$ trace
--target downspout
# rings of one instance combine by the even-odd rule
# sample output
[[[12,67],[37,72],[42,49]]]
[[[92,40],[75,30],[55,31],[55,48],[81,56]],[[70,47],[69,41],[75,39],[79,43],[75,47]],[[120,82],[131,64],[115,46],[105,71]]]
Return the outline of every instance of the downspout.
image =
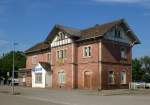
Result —
[[[99,71],[98,80],[99,83],[98,90],[99,91],[103,90],[102,89],[102,67],[101,63],[102,59],[102,42],[101,39],[98,45],[99,50],[98,51],[98,73]]]
[[[75,87],[75,45],[73,41],[72,46],[72,89],[76,88]]]

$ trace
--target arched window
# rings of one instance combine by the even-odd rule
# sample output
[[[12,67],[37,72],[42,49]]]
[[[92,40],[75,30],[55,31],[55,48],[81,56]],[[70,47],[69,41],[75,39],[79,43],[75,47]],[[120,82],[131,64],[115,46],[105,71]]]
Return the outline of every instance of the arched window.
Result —
[[[108,80],[109,84],[114,84],[115,82],[115,78],[114,71],[109,71],[108,76]]]
[[[65,84],[66,78],[65,73],[63,72],[58,72],[58,80],[59,84]]]
[[[126,84],[126,72],[125,71],[121,71],[120,74],[120,83],[122,84]]]

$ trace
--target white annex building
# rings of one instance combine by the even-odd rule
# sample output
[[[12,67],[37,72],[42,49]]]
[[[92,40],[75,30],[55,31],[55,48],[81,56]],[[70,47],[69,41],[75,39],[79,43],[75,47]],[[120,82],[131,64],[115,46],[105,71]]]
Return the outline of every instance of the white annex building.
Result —
[[[52,87],[52,77],[50,69],[50,64],[45,62],[40,62],[35,66],[36,67],[32,69],[32,87],[43,88],[48,87]]]

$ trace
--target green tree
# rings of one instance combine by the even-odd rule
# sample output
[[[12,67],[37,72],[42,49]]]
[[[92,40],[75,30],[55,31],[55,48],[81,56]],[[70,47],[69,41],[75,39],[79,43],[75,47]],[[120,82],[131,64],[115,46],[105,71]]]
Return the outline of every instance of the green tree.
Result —
[[[13,63],[13,52],[12,51],[6,54],[3,54],[5,55],[1,57],[0,60],[0,76],[2,76],[6,78],[7,76],[7,72],[9,72],[11,77],[11,74]],[[26,64],[26,58],[24,53],[19,51],[16,51],[14,55],[15,55],[15,71],[16,71],[20,68],[24,68]]]
[[[136,58],[132,60],[132,80],[135,81],[141,81],[143,77],[143,76],[145,73],[143,69],[142,68],[142,64],[140,60]]]
[[[150,74],[149,73],[145,73],[143,76],[142,80],[147,83],[150,83]]]
[[[148,73],[150,74],[150,57],[149,56],[145,56],[140,59],[141,61],[143,70],[144,70]]]

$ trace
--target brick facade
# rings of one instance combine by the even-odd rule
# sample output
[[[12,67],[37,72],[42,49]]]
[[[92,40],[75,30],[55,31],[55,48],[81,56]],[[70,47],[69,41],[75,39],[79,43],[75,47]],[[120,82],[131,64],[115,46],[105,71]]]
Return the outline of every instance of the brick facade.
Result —
[[[47,52],[43,52],[31,54],[27,55],[26,65],[26,69],[28,69],[27,73],[26,74],[26,86],[27,86],[31,87],[32,85],[32,81],[31,70],[36,66],[38,62],[49,62],[50,63],[48,60],[48,55],[47,54],[51,52],[49,51],[45,51]],[[34,65],[32,61],[33,56],[34,56],[38,57],[36,58],[36,62]]]
[[[110,23],[102,25],[103,26],[98,26],[84,30],[80,33],[76,29],[76,34],[83,34],[83,37],[78,36],[78,35],[69,37],[75,31],[72,29],[68,29],[68,27],[56,26],[54,28],[51,32],[46,39],[46,42],[50,42],[48,44],[49,48],[51,45],[51,48],[43,52],[39,50],[38,49],[38,53],[35,53],[27,54],[27,63],[26,68],[32,69],[32,68],[36,65],[32,64],[32,57],[36,55],[37,57],[37,62],[41,61],[46,62],[47,62],[47,55],[50,51],[51,55],[51,60],[49,63],[51,64],[52,78],[52,87],[55,88],[65,88],[70,89],[74,88],[85,89],[109,89],[124,88],[128,88],[128,84],[132,81],[131,64],[132,56],[132,45],[140,43],[138,39],[133,34],[131,39],[131,34],[130,32],[130,37],[126,36],[122,36],[125,37],[125,41],[121,42],[120,40],[117,41],[113,39],[112,40],[97,35],[102,35],[105,31],[110,29],[115,26],[115,27],[119,24],[120,26],[120,21],[114,22]],[[66,57],[62,59],[58,59],[57,51],[62,49],[66,49]],[[65,40],[60,41],[60,40],[61,39],[57,40],[57,34],[61,30],[61,35],[66,32],[70,32],[70,34],[65,36]],[[90,46],[91,49],[90,56],[85,57],[84,55],[83,57],[84,50],[83,50],[85,46]],[[113,70],[114,76],[114,82],[113,84],[109,84],[109,72]],[[121,77],[120,75],[122,71],[124,71],[126,75],[125,81],[127,81],[123,84],[121,84]],[[58,73],[63,72],[65,75],[63,84],[60,84],[59,78],[60,78]],[[125,56],[126,56],[123,60],[121,57],[121,52],[120,52],[123,47],[125,50]],[[121,19],[121,24],[125,24],[124,23]],[[90,36],[91,34],[95,34],[95,36]],[[30,76],[29,80],[29,82],[31,78]]]
[[[92,72],[92,80],[91,85],[92,83],[91,89],[96,89],[98,86],[99,79],[97,78],[99,78],[98,67],[99,66],[98,61],[98,57],[99,53],[98,55],[99,52],[98,43],[91,43],[93,44],[86,43],[88,44],[80,45],[78,46],[77,51],[77,69],[78,73],[77,71],[78,76],[77,81],[78,79],[78,88],[84,89],[84,73],[87,72]],[[83,57],[83,50],[84,46],[91,46],[92,51],[91,56],[92,57]]]
[[[128,88],[129,81],[130,83],[131,81],[131,61],[132,57],[131,54],[132,52],[131,47],[121,43],[118,43],[110,41],[103,41],[102,48],[102,88],[104,89],[121,88]],[[111,70],[113,70],[115,74],[115,84],[111,85],[111,83],[109,86],[108,81],[108,72]],[[126,84],[120,84],[120,72],[122,71],[126,71],[127,76],[126,77]],[[121,59],[120,52],[120,48],[121,48],[124,47],[127,49],[126,52],[127,58],[124,60]]]
[[[52,81],[53,85],[51,85],[55,88],[72,88],[72,80],[73,82],[72,77],[73,79],[72,74],[72,67],[73,63],[72,60],[73,58],[72,55],[73,57],[72,52],[72,44],[69,44],[67,45],[55,48],[52,48],[51,51],[51,56],[52,54],[51,59],[52,59],[51,62],[51,69],[53,73],[52,76],[53,74]],[[59,86],[61,85],[58,83],[58,72],[61,72],[59,71],[64,71],[66,75],[66,82],[63,86]],[[66,56],[67,54],[66,58],[61,61],[62,60],[57,59],[57,55],[56,55],[58,50],[60,49],[67,49],[67,53]]]

